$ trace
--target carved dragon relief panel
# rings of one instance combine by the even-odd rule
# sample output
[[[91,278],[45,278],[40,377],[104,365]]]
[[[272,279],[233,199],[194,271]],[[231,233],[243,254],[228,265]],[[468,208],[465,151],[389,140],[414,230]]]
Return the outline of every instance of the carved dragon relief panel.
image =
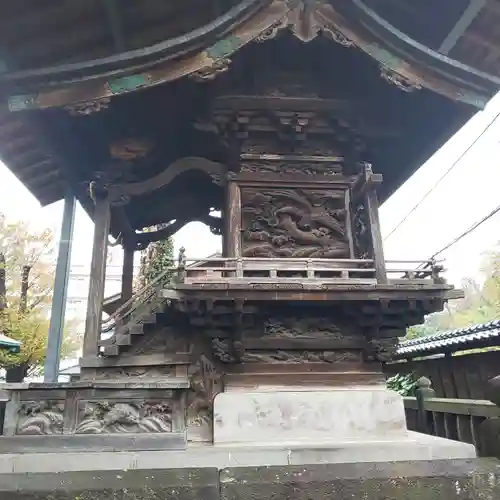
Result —
[[[182,432],[184,428],[184,408],[179,391],[169,391],[147,388],[146,390],[136,389],[134,393],[117,389],[89,389],[84,387],[74,388],[61,396],[62,389],[54,387],[43,391],[36,391],[28,395],[34,399],[17,404],[15,396],[9,403],[11,410],[5,424],[10,429],[4,435],[30,436],[43,435],[163,433]],[[55,390],[62,399],[55,400],[46,395]],[[23,397],[23,390],[16,397]]]
[[[17,411],[17,422],[15,434],[19,435],[57,435],[63,433],[64,410],[64,401],[54,401],[47,400],[41,401],[26,402],[21,404]]]
[[[75,434],[152,433],[159,433],[172,432],[173,405],[170,401],[161,400],[157,401],[140,401],[124,402],[102,401],[82,401],[79,405],[78,422],[75,430]]]
[[[268,318],[265,322],[265,335],[277,338],[313,338],[317,339],[324,338],[339,340],[345,338],[338,327],[330,318],[317,316],[299,317],[291,315],[281,315]]]
[[[260,351],[245,352],[242,358],[242,362],[259,363],[305,363],[318,362],[323,363],[354,362],[362,362],[362,351],[349,350],[307,351],[294,351],[284,350],[270,351],[258,350]]]
[[[325,164],[309,162],[297,162],[292,164],[289,162],[273,162],[269,161],[251,162],[248,161],[241,164],[240,172],[244,173],[267,174],[300,174],[310,176],[321,175],[331,177],[339,176],[342,170],[342,166],[339,164]]]
[[[242,253],[244,257],[263,257],[316,258],[349,258],[349,246],[346,234],[346,214],[343,190],[293,189],[267,189],[248,187],[243,187],[241,191],[242,217]]]

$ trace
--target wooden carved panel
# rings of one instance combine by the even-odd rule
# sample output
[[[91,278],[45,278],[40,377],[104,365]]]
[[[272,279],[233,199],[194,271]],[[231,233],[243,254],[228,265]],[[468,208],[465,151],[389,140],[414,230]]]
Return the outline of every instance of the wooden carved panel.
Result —
[[[256,187],[242,187],[241,192],[242,222],[242,257],[251,257],[320,258],[349,258],[349,247],[346,225],[345,191],[338,189],[291,188],[276,188],[268,189]]]

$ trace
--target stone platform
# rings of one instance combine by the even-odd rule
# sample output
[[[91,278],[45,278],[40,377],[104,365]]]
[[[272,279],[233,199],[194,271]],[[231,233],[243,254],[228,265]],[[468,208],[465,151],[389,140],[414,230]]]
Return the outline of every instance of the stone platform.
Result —
[[[227,445],[191,444],[184,450],[141,450],[113,451],[104,442],[100,451],[86,449],[85,436],[78,447],[54,447],[52,452],[31,452],[26,448],[20,451],[21,441],[10,440],[11,450],[0,454],[0,474],[16,472],[27,472],[32,473],[66,471],[105,470],[160,469],[168,465],[177,469],[212,467],[222,470],[228,467],[247,466],[275,466],[372,462],[421,461],[455,459],[472,459],[476,457],[475,447],[467,444],[417,433],[409,432],[405,439],[365,442],[341,442],[324,445],[268,446],[249,444]]]
[[[4,500],[39,500],[43,499],[74,500],[104,500],[109,498],[139,500],[151,500],[160,498],[166,500],[193,500],[201,498],[205,500],[266,500],[270,498],[277,500],[320,500],[334,498],[338,500],[356,499],[365,500],[497,500],[500,496],[500,466],[496,461],[475,460],[458,460],[324,465],[233,467],[220,470],[214,467],[188,468],[180,470],[174,467],[166,469],[109,471],[93,470],[80,472],[0,474],[0,497]]]

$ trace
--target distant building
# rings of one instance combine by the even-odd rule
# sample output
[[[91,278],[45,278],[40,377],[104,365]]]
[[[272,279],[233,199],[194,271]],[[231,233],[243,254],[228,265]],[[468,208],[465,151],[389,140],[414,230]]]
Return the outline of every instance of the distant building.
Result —
[[[76,330],[78,334],[83,334],[84,330],[89,286],[89,270],[88,266],[78,265],[71,266],[68,289],[66,312],[66,320],[72,320],[77,322]],[[106,271],[105,296],[106,297],[121,293],[122,268],[122,264],[116,265],[108,264]],[[134,276],[138,273],[139,267],[134,268]]]

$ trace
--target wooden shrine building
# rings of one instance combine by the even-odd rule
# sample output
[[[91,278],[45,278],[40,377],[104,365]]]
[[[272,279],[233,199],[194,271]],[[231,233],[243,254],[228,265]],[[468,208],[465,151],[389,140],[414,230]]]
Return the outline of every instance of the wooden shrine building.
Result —
[[[72,193],[96,223],[80,383],[14,387],[3,433],[15,440],[36,434],[79,435],[96,433],[126,438],[128,434],[158,434],[162,447],[185,447],[188,441],[246,442],[255,438],[233,414],[248,394],[272,393],[282,400],[306,387],[311,398],[319,391],[337,397],[341,388],[359,388],[372,396],[385,384],[380,364],[391,358],[398,336],[461,293],[446,283],[436,262],[385,263],[377,207],[500,89],[500,1],[444,0],[440,2],[400,0],[250,0],[118,1],[20,0],[0,6],[0,155],[4,162],[44,206]],[[132,290],[133,253],[170,236],[191,221],[202,221],[223,238],[223,255],[193,265],[194,256],[181,254],[169,286]],[[111,237],[124,246],[123,292],[119,300],[104,300],[107,245]],[[256,434],[273,441],[272,422],[267,420]],[[304,440],[313,426],[303,414],[304,423]],[[156,225],[163,227],[153,233],[143,229]],[[316,439],[328,424],[314,429]],[[61,418],[43,419],[49,411]],[[112,316],[103,321],[103,307]],[[89,449],[100,443],[88,440]]]

